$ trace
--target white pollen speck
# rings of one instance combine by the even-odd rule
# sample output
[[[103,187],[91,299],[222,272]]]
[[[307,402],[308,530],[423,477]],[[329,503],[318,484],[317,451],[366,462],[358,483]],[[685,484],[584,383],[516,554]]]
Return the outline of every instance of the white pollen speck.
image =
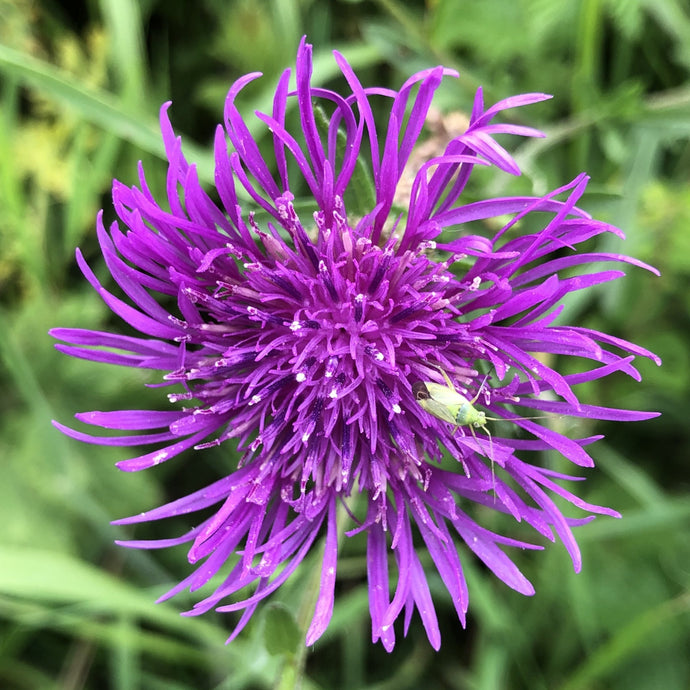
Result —
[[[393,405],[392,409],[394,413],[399,414],[400,414],[402,410],[401,410],[400,406],[397,403]]]
[[[333,372],[327,370],[324,375],[326,378],[330,378],[333,377]]]
[[[300,329],[301,327],[301,325],[299,321],[294,321],[290,324],[290,328],[292,331],[296,331]]]
[[[330,391],[329,396],[330,398],[335,399],[339,396],[338,395],[336,388],[334,388]]]
[[[481,282],[481,278],[477,275],[473,280],[471,285],[469,289],[472,290],[477,290],[480,286]]]
[[[378,361],[382,361],[384,360],[384,356],[381,352],[377,352],[375,356],[376,360]]]
[[[355,296],[355,301],[359,303],[363,302],[364,300],[364,295],[360,293]]]
[[[305,443],[307,442],[310,437],[311,433],[312,432],[305,432],[302,437],[302,442]]]
[[[158,453],[153,457],[153,464],[156,465],[160,464],[163,461],[168,458],[168,454],[166,451],[162,451]]]
[[[254,395],[253,395],[249,403],[248,403],[250,406],[259,403],[262,399],[260,395],[256,394]]]
[[[302,372],[298,372],[295,377],[296,381],[298,382],[302,382],[306,380],[306,375]]]

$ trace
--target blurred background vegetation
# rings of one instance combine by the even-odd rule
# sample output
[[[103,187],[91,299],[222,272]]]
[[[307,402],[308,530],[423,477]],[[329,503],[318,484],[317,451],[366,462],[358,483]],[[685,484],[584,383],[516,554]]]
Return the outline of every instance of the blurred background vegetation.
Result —
[[[516,180],[496,172],[483,177],[479,195],[541,193],[587,171],[593,178],[582,206],[625,230],[629,240],[601,247],[634,255],[662,269],[661,279],[631,268],[626,279],[568,304],[568,318],[640,343],[665,359],[662,369],[642,361],[643,383],[617,378],[594,384],[582,396],[597,404],[663,411],[663,417],[637,425],[597,425],[607,438],[592,449],[599,468],[579,490],[590,500],[618,508],[624,520],[600,519],[576,532],[585,555],[583,572],[576,576],[562,547],[515,557],[538,591],[534,598],[523,599],[466,558],[471,601],[467,630],[461,629],[438,577],[430,577],[444,639],[439,654],[432,653],[418,618],[390,656],[371,643],[362,546],[347,546],[341,563],[335,616],[328,631],[306,658],[306,688],[588,689],[690,688],[690,506],[688,460],[690,449],[690,10],[685,0],[413,0],[201,0],[197,3],[150,0],[50,1],[0,0],[0,519],[0,687],[23,689],[252,688],[286,687],[286,668],[295,661],[286,609],[304,584],[298,575],[254,620],[238,640],[224,647],[229,621],[213,614],[193,620],[179,617],[192,598],[155,605],[152,601],[189,571],[183,548],[151,553],[120,550],[112,541],[125,533],[108,522],[194,490],[233,466],[224,450],[170,463],[142,475],[121,474],[112,467],[127,451],[79,445],[51,428],[51,417],[68,423],[75,411],[161,405],[155,392],[142,393],[143,375],[60,356],[46,333],[49,327],[120,328],[75,268],[75,245],[99,268],[93,220],[99,208],[113,221],[108,191],[113,177],[134,184],[137,160],[143,160],[154,194],[162,195],[166,168],[157,127],[158,106],[172,98],[172,122],[207,183],[213,178],[210,145],[228,87],[242,73],[259,70],[266,75],[244,98],[245,113],[267,105],[278,74],[292,63],[302,33],[315,45],[315,82],[340,86],[330,52],[335,47],[347,56],[365,84],[398,87],[412,71],[441,63],[459,70],[461,78],[445,87],[437,104],[445,110],[469,110],[475,88],[483,84],[487,103],[524,91],[546,91],[556,98],[510,117],[546,130],[548,140],[508,142],[527,174]]]

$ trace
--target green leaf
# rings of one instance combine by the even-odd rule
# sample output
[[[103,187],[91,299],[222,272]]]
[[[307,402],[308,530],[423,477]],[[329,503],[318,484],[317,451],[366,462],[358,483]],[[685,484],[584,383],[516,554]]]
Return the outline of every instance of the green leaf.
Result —
[[[223,632],[200,620],[184,619],[170,606],[153,603],[152,593],[128,585],[106,572],[69,554],[47,550],[0,545],[0,594],[36,601],[42,601],[54,604],[78,604],[87,610],[145,619],[167,629],[185,633],[191,636],[202,636],[210,641],[222,642]]]
[[[682,615],[687,615],[690,611],[690,596],[686,594],[674,599],[667,601],[636,616],[631,622],[619,629],[616,635],[599,647],[561,687],[561,690],[575,690],[595,687],[605,687],[599,682],[611,674],[629,658],[641,650],[647,648],[649,641],[669,624],[671,620]]]
[[[150,120],[143,121],[141,117],[127,110],[121,101],[110,93],[89,87],[76,81],[69,73],[34,57],[0,44],[0,71],[5,73],[9,78],[19,79],[24,84],[41,92],[75,111],[83,118],[159,157],[166,158],[161,136],[155,123]],[[196,163],[200,179],[207,181],[213,181],[213,155],[190,142],[185,142],[184,147],[185,153]]]
[[[274,656],[284,654],[292,656],[303,641],[296,619],[290,610],[282,604],[275,603],[267,606],[264,621],[264,640],[267,651]]]

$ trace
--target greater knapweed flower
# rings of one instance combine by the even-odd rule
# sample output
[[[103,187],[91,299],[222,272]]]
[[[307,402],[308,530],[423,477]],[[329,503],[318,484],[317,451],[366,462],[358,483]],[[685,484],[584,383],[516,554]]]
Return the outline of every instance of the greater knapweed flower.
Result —
[[[247,623],[259,603],[288,580],[322,534],[325,541],[318,598],[306,641],[310,645],[325,631],[333,612],[340,535],[365,532],[372,637],[390,651],[395,643],[394,623],[404,608],[405,632],[416,607],[433,648],[440,647],[439,627],[418,548],[426,548],[464,626],[469,597],[461,563],[473,554],[510,587],[528,596],[535,590],[503,548],[538,549],[543,547],[489,531],[475,520],[476,512],[497,511],[533,528],[541,538],[562,540],[577,571],[582,561],[571,527],[616,511],[584,502],[558,482],[575,478],[544,467],[544,451],[556,451],[580,468],[594,465],[585,447],[600,437],[570,438],[561,433],[566,416],[635,422],[654,414],[581,404],[575,386],[621,371],[639,380],[633,357],[657,358],[648,351],[608,334],[558,322],[565,296],[624,276],[606,263],[644,264],[625,256],[577,248],[602,233],[622,234],[576,207],[588,181],[584,175],[544,196],[499,198],[459,203],[474,165],[491,165],[516,176],[520,168],[493,135],[542,136],[532,128],[491,122],[501,111],[544,101],[546,94],[512,96],[486,109],[478,90],[467,128],[426,161],[414,155],[435,90],[454,71],[439,67],[416,73],[397,91],[364,87],[342,55],[333,53],[350,92],[342,94],[312,85],[311,45],[300,43],[292,87],[290,69],[279,78],[271,113],[255,112],[261,144],[235,105],[238,94],[260,74],[245,75],[231,87],[215,140],[215,201],[201,187],[195,166],[186,161],[163,106],[160,125],[169,162],[166,204],[157,203],[140,168],[139,187],[113,182],[113,204],[126,232],[115,221],[107,232],[99,215],[98,236],[105,262],[124,299],[106,290],[77,251],[78,266],[109,308],[143,337],[76,329],[54,329],[60,351],[94,361],[155,370],[172,389],[162,409],[78,413],[78,420],[109,430],[144,433],[104,438],[56,426],[75,439],[107,445],[153,444],[154,450],[117,464],[124,471],[139,471],[211,446],[238,447],[243,454],[236,468],[193,494],[116,523],[128,525],[215,509],[185,535],[160,541],[123,541],[124,546],[149,549],[189,543],[188,560],[198,568],[162,598],[201,587],[219,574],[218,587],[188,613],[243,611],[233,636]],[[491,417],[509,421],[476,428],[442,419],[419,403],[420,382],[454,389]],[[554,494],[585,512],[578,520],[563,515]],[[419,165],[406,192],[395,194],[413,159]],[[579,373],[560,374],[553,365],[577,357]],[[373,115],[384,107],[383,124]]]

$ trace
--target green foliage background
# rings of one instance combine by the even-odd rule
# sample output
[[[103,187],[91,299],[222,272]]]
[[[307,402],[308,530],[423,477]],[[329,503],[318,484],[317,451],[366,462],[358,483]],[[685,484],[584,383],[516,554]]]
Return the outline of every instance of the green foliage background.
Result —
[[[689,489],[690,411],[690,9],[684,0],[432,0],[427,1],[201,0],[195,3],[158,0],[94,0],[78,2],[0,0],[0,543],[0,686],[10,688],[229,689],[292,688],[303,667],[303,688],[584,689],[690,688],[690,503]],[[517,596],[466,558],[471,600],[468,630],[461,629],[438,577],[430,577],[444,638],[440,653],[431,652],[418,618],[391,655],[371,645],[361,544],[346,545],[340,568],[336,611],[328,633],[305,655],[296,628],[306,614],[297,604],[312,575],[307,564],[237,640],[225,648],[229,620],[213,614],[195,620],[179,617],[192,598],[155,605],[153,600],[189,571],[183,549],[149,553],[120,550],[112,542],[125,533],[108,523],[194,489],[233,465],[227,450],[180,459],[142,475],[125,475],[112,468],[124,451],[81,445],[63,437],[49,425],[52,417],[67,423],[75,411],[160,405],[138,373],[68,359],[54,351],[46,330],[53,326],[119,327],[77,271],[72,254],[76,245],[99,268],[93,220],[99,207],[113,221],[108,195],[112,177],[134,184],[137,160],[143,160],[154,194],[164,191],[165,165],[156,120],[160,102],[173,99],[172,122],[207,182],[212,179],[211,139],[230,83],[244,72],[262,70],[266,76],[244,99],[246,112],[267,106],[279,71],[293,63],[299,37],[306,33],[315,47],[315,80],[338,84],[330,50],[338,47],[359,71],[363,83],[399,86],[410,72],[439,63],[458,69],[462,77],[441,93],[441,108],[468,111],[475,88],[483,84],[487,103],[525,90],[554,93],[554,100],[515,115],[548,132],[548,140],[510,144],[527,175],[514,181],[498,173],[483,177],[481,195],[541,193],[587,170],[593,177],[583,206],[627,231],[628,242],[609,246],[660,267],[661,279],[632,268],[626,280],[568,304],[568,318],[640,343],[665,359],[662,369],[642,361],[643,383],[618,378],[593,384],[585,397],[592,403],[663,411],[660,419],[634,425],[598,425],[608,438],[593,450],[599,466],[582,489],[589,500],[614,506],[625,515],[621,521],[604,518],[577,531],[584,555],[583,573],[575,575],[562,547],[516,557],[538,590],[534,599]]]

